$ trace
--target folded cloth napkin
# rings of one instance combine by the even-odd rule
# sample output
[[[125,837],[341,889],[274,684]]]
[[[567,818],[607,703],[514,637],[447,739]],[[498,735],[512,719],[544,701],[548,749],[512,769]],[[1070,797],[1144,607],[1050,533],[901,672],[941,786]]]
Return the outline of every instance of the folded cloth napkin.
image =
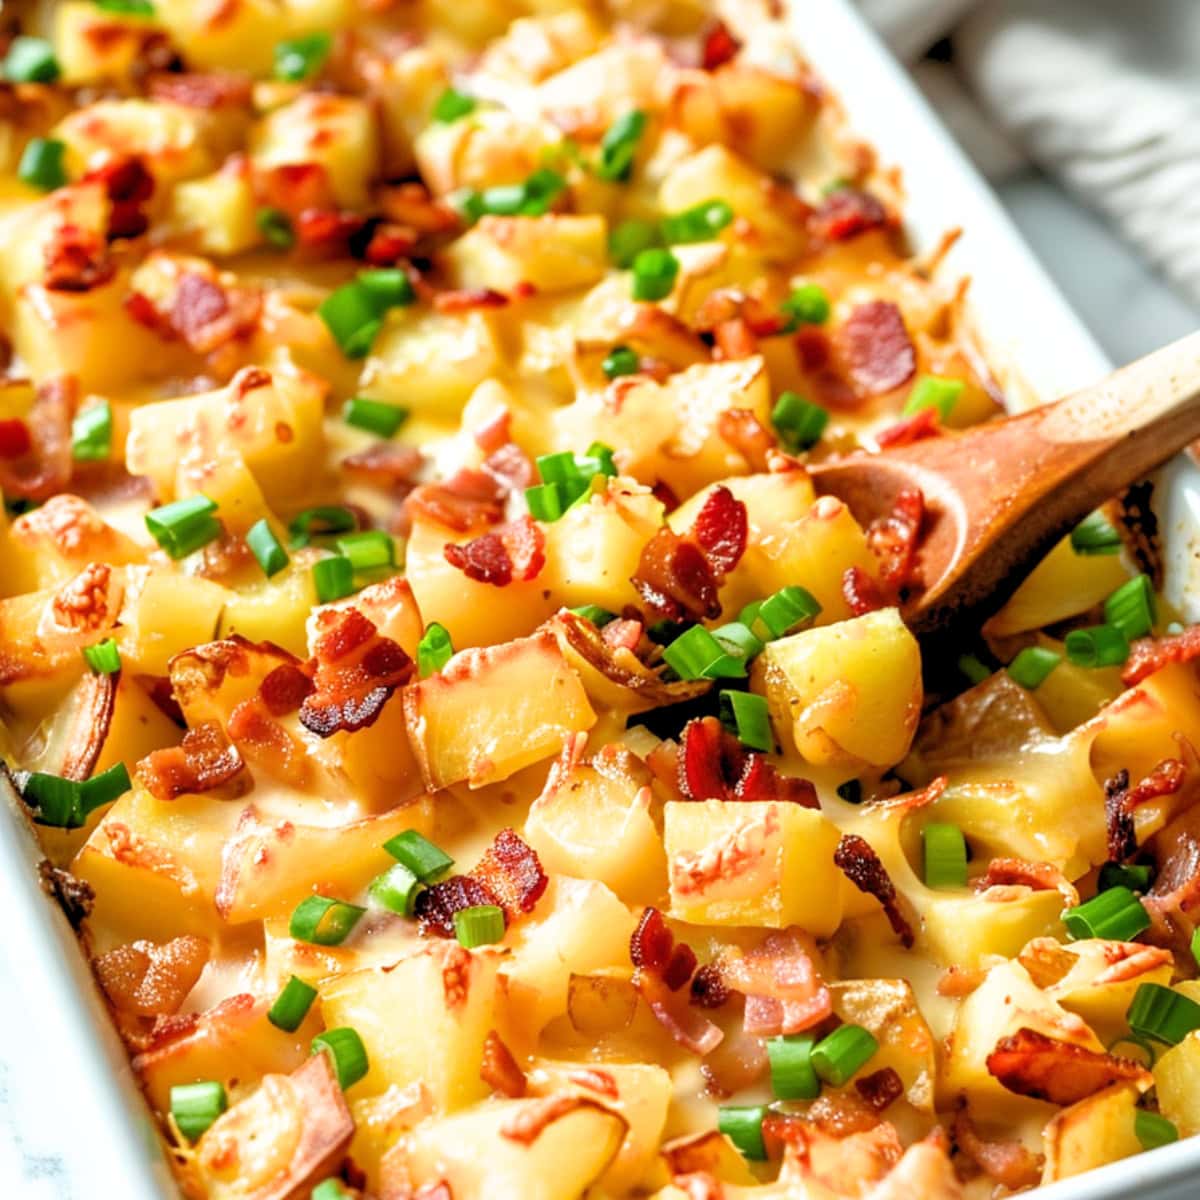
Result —
[[[925,65],[918,74],[980,165],[995,177],[1019,163],[1012,142],[1109,220],[1148,259],[1195,301],[1200,301],[1200,4],[1193,0],[949,0],[860,0],[860,6],[900,56],[914,62],[938,40],[951,36],[955,71],[967,87],[958,93],[946,67]]]

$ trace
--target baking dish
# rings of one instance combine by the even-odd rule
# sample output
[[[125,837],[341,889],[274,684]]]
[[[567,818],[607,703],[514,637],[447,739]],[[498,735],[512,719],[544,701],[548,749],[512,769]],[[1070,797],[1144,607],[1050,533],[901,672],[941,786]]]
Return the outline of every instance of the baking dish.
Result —
[[[826,0],[818,7],[796,7],[798,41],[845,102],[852,123],[866,138],[888,149],[888,160],[907,169],[909,226],[917,249],[932,247],[949,226],[961,224],[967,232],[947,263],[950,270],[975,276],[975,307],[1001,375],[1020,373],[1036,395],[1051,396],[1089,381],[1104,370],[1103,356],[1067,310],[982,185],[963,162],[904,77],[845,5]],[[90,1163],[94,1178],[121,1178],[126,1191],[136,1196],[162,1195],[170,1186],[151,1134],[139,1116],[128,1071],[65,923],[38,898],[33,865],[37,858],[15,809],[7,818],[1,852],[15,892],[20,941],[9,944],[26,977],[32,1011],[56,1014],[54,1036],[69,1043],[81,1073],[72,1090],[82,1106],[94,1101],[97,1111],[63,1120],[63,1128],[97,1130],[103,1120],[105,1157]],[[1089,1176],[1085,1188],[1057,1187],[1056,1195],[1117,1195],[1127,1189],[1119,1168]],[[1183,1172],[1192,1159],[1179,1148],[1154,1156],[1170,1170],[1177,1159]],[[98,1039],[83,1010],[88,1009],[102,1027]],[[1105,1191],[1105,1178],[1117,1180]]]

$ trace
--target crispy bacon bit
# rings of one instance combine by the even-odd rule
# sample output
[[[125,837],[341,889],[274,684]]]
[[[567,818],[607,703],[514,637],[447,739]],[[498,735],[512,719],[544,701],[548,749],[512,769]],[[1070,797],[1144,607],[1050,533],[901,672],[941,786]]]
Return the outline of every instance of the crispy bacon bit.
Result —
[[[166,101],[188,107],[209,110],[228,108],[248,107],[252,99],[253,82],[248,76],[223,72],[200,73],[190,72],[164,72],[150,77],[146,86],[150,98]]]
[[[318,614],[320,633],[315,643],[312,664],[314,690],[305,697],[300,707],[300,721],[306,728],[322,737],[328,737],[340,730],[353,731],[367,727],[376,720],[395,688],[409,681],[414,671],[414,664],[405,651],[395,642],[379,635],[374,624],[355,607],[327,609]]]
[[[359,213],[331,208],[303,209],[292,221],[297,245],[309,250],[318,250],[342,255],[348,251],[351,241],[365,226],[366,218]]]
[[[1059,890],[1067,881],[1061,870],[1050,863],[1028,861],[1011,857],[998,857],[990,860],[984,874],[973,881],[973,887],[976,892],[984,891],[993,886],[1025,886],[1035,891],[1046,890]]]
[[[748,358],[758,353],[758,342],[749,324],[744,318],[738,317],[718,324],[714,332],[714,360],[719,361],[730,361]]]
[[[735,497],[727,487],[720,485],[711,491],[697,515],[692,531],[692,536],[703,552],[715,577],[719,580],[735,568],[745,551],[748,534],[747,506]]]
[[[256,770],[260,768],[277,780],[302,788],[307,784],[313,764],[303,744],[281,725],[269,711],[267,705],[260,694],[243,701],[233,708],[228,721],[228,733],[249,765]]]
[[[257,326],[261,310],[261,296],[258,290],[246,287],[222,286],[214,270],[211,275],[160,260],[150,265],[167,279],[162,296],[157,300],[135,289],[126,299],[125,308],[133,318],[167,339],[179,338],[196,354],[207,354],[234,340],[249,336]]]
[[[851,187],[842,187],[830,193],[813,212],[810,218],[810,231],[826,241],[844,241],[874,229],[888,228],[892,223],[888,213],[883,204],[871,193]]]
[[[754,472],[760,473],[769,470],[769,455],[778,449],[777,439],[759,420],[752,410],[741,408],[723,410],[718,417],[717,428],[718,436],[743,457]]]
[[[482,466],[483,471],[494,480],[501,494],[509,494],[523,490],[533,482],[534,468],[527,455],[516,443],[509,441],[490,451]]]
[[[495,898],[492,902],[501,905],[509,921],[532,910],[545,891],[548,881],[537,854],[510,827],[500,831],[471,873]]]
[[[1001,1039],[987,1059],[988,1072],[1007,1089],[1017,1094],[1061,1105],[1073,1104],[1117,1082],[1132,1082],[1145,1088],[1154,1080],[1145,1068],[1136,1062],[1049,1037],[1025,1026],[1015,1034]]]
[[[550,1124],[572,1111],[590,1102],[567,1092],[544,1097],[521,1107],[502,1123],[499,1131],[501,1136],[524,1145],[531,1145]]]
[[[260,202],[265,206],[281,210],[294,220],[307,210],[333,209],[335,202],[333,190],[328,173],[322,165],[313,162],[278,165],[267,170],[260,170],[256,177],[256,189]]]
[[[635,653],[641,639],[644,627],[641,621],[634,619],[619,618],[608,623],[601,632],[601,637],[605,644],[614,650],[623,648]]]
[[[42,890],[59,904],[72,928],[78,931],[84,921],[91,913],[95,898],[95,891],[90,883],[73,875],[70,871],[56,867],[49,860],[43,859],[38,864],[38,872]]]
[[[674,620],[689,618],[694,620],[713,619],[720,615],[721,608],[717,592],[717,582],[707,558],[701,549],[665,526],[654,535],[642,550],[637,570],[630,580],[645,603],[664,618]]]
[[[726,984],[720,967],[712,962],[698,967],[691,983],[691,1001],[703,1008],[720,1008],[729,1000],[731,993],[730,989]]]
[[[975,1129],[964,1108],[960,1108],[955,1117],[953,1128],[953,1139],[959,1150],[978,1165],[988,1177],[1010,1190],[1019,1191],[1035,1185],[1040,1181],[1044,1156],[1030,1152],[1020,1141],[991,1141],[983,1139]]]
[[[910,924],[900,911],[896,890],[877,854],[867,841],[858,835],[848,834],[842,836],[834,853],[834,862],[860,891],[873,896],[880,902],[891,926],[906,948],[913,946],[914,935]]]
[[[961,998],[969,995],[981,985],[987,973],[981,969],[952,965],[945,970],[937,981],[936,988],[938,995],[956,998]]]
[[[940,415],[938,408],[932,406],[920,410],[912,416],[888,426],[876,433],[875,438],[877,444],[881,449],[905,446],[941,434]]]
[[[868,547],[878,560],[881,581],[886,589],[899,594],[913,583],[917,548],[925,515],[924,495],[918,487],[903,488],[896,496],[891,514],[872,521],[866,532]]]
[[[275,718],[296,710],[313,689],[312,680],[297,664],[284,663],[269,672],[260,684],[259,693],[269,713]]]
[[[545,563],[545,534],[530,516],[526,515],[499,528],[481,535],[464,544],[446,543],[443,553],[447,561],[475,581],[502,587],[514,581],[524,582],[536,578]]]
[[[860,567],[853,566],[846,569],[842,578],[842,590],[843,596],[853,615],[859,616],[878,610],[885,605],[877,583]]]
[[[761,944],[743,954],[723,957],[720,964],[724,983],[745,995],[744,1031],[753,1036],[774,1036],[801,1032],[827,1019],[832,1013],[832,998],[816,967],[817,949],[813,938],[794,930],[770,934]]]
[[[109,254],[107,243],[99,234],[73,224],[63,224],[56,229],[44,246],[44,285],[52,291],[75,292],[87,292],[110,281],[115,275],[116,267]]]
[[[447,234],[456,232],[461,225],[461,218],[452,206],[433,198],[426,187],[419,183],[404,183],[385,187],[379,190],[379,199],[384,216],[389,220],[412,229],[423,235]]]
[[[526,1094],[527,1077],[495,1029],[491,1029],[484,1040],[480,1077],[494,1092],[509,1098],[518,1098]]]
[[[415,486],[416,474],[424,460],[420,450],[413,446],[378,440],[365,449],[346,456],[341,463],[344,470],[364,477],[371,482],[404,495]]]
[[[1155,766],[1149,775],[1131,789],[1128,771],[1122,770],[1105,782],[1105,808],[1108,842],[1108,854],[1111,861],[1121,863],[1137,853],[1137,842],[1133,814],[1137,807],[1154,799],[1178,793],[1183,786],[1186,770],[1183,763],[1177,759],[1164,759]]]
[[[135,775],[145,788],[159,800],[170,801],[181,795],[209,791],[232,781],[244,770],[244,763],[236,747],[230,742],[220,724],[214,720],[202,722],[187,732],[179,746],[155,750],[137,764]]]
[[[436,293],[433,300],[434,308],[439,312],[455,314],[480,309],[496,308],[506,306],[510,300],[505,294],[490,288],[476,288],[444,291]]]
[[[856,306],[836,335],[838,350],[845,362],[847,375],[858,391],[868,396],[880,395],[896,389],[912,378],[916,370],[916,353],[901,312],[897,305],[889,301],[875,300]]]
[[[1122,670],[1122,680],[1126,687],[1136,686],[1149,676],[1173,663],[1187,663],[1200,656],[1200,625],[1194,625],[1180,633],[1157,638],[1150,637],[1138,639],[1132,644],[1130,656]]]
[[[677,943],[661,912],[653,907],[646,907],[631,938],[630,947],[631,960],[638,971],[652,974],[662,981],[670,992],[679,991],[689,982],[698,964],[694,951],[685,943]]]
[[[97,977],[109,1000],[119,1011],[138,1016],[168,1015],[177,1012],[199,977],[209,958],[209,945],[204,939],[193,935],[184,935],[161,944],[150,941],[137,941],[120,946],[98,957],[93,964]]]
[[[87,172],[83,178],[85,182],[97,181],[103,184],[110,203],[110,209],[107,232],[110,238],[132,238],[144,233],[149,225],[149,217],[143,208],[153,195],[155,187],[154,177],[140,155],[120,154],[113,156]]]
[[[876,1112],[881,1113],[905,1092],[904,1085],[898,1073],[892,1067],[885,1067],[855,1081],[855,1089],[866,1103]]]
[[[419,921],[420,932],[424,935],[436,935],[449,938],[454,936],[453,916],[457,912],[470,907],[494,903],[494,898],[482,883],[468,875],[456,875],[434,884],[419,894],[415,902],[414,911]]]
[[[741,48],[741,44],[723,21],[717,20],[704,32],[701,53],[701,65],[703,70],[712,71],[729,62],[737,55]]]
[[[0,419],[0,459],[17,459],[29,453],[32,448],[32,441],[29,429],[24,420],[17,418]]]
[[[818,807],[815,789],[810,781],[781,775],[761,754],[746,750],[735,737],[727,732],[715,716],[690,720],[682,733],[677,764],[679,789],[685,799],[694,800],[716,799],[746,801],[773,800],[786,801],[812,808]]]

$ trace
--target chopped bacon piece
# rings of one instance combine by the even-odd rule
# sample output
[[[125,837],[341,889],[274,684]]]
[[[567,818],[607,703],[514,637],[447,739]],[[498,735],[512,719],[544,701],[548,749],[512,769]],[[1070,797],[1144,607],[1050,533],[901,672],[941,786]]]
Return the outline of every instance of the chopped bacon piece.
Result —
[[[749,324],[744,318],[739,317],[719,323],[714,331],[714,359],[718,361],[730,361],[748,358],[758,353],[758,341]]]
[[[133,318],[168,339],[178,337],[196,354],[207,354],[236,339],[248,337],[257,326],[261,310],[261,294],[255,289],[221,285],[214,270],[211,275],[190,269],[175,269],[173,265],[169,269],[176,276],[160,303],[136,289],[126,298],[126,309]]]
[[[861,616],[884,607],[884,601],[877,584],[861,567],[853,566],[846,569],[842,579],[842,588],[843,596],[854,616]]]
[[[871,193],[851,187],[841,187],[827,195],[810,216],[810,230],[817,236],[828,241],[844,241],[874,229],[888,228],[893,223],[884,205]]]
[[[536,578],[545,563],[545,535],[533,519],[526,515],[496,530],[490,531],[464,544],[446,543],[443,553],[447,561],[473,580],[502,587],[514,581],[524,582]]]
[[[367,222],[360,237],[356,238],[352,247],[365,261],[373,266],[382,267],[394,266],[412,257],[417,250],[419,238],[413,230],[391,222]],[[365,247],[359,245],[365,236]]]
[[[741,44],[723,21],[717,20],[704,32],[701,53],[701,65],[703,70],[712,71],[729,62],[737,55],[741,48]]]
[[[896,889],[877,854],[867,841],[858,835],[848,834],[842,836],[835,851],[834,862],[860,891],[873,896],[880,902],[891,926],[906,948],[913,946],[914,936],[911,926],[899,909]]]
[[[505,294],[490,288],[478,288],[443,291],[435,294],[433,302],[435,310],[445,313],[460,313],[480,309],[504,307],[509,303],[509,299]]]
[[[692,536],[703,552],[715,577],[719,580],[735,568],[745,551],[748,534],[747,508],[744,502],[735,498],[727,487],[720,485],[711,491],[697,515],[692,531]]]
[[[619,618],[608,623],[601,632],[601,637],[605,644],[615,650],[621,648],[635,652],[641,639],[644,627],[640,620]]]
[[[664,526],[650,540],[642,550],[637,570],[630,579],[645,603],[653,610],[667,619],[680,620],[686,617],[695,620],[712,619],[720,615],[721,608],[717,592],[717,582],[706,555],[697,545]]]
[[[312,691],[313,683],[309,676],[296,664],[284,663],[270,671],[260,684],[259,693],[270,714],[276,717],[295,711]]]
[[[183,935],[164,943],[137,941],[119,946],[94,960],[97,978],[112,1005],[122,1012],[138,1016],[170,1015],[177,1012],[199,977],[209,958],[209,944],[205,939],[192,935]]]
[[[57,227],[44,246],[44,285],[52,291],[75,292],[87,292],[110,281],[115,275],[116,267],[109,254],[107,243],[99,234],[70,223]]]
[[[292,220],[297,245],[309,250],[321,250],[339,254],[347,252],[352,238],[364,228],[367,219],[358,213],[330,208],[308,208],[299,212]]]
[[[801,1032],[827,1019],[832,1013],[832,997],[815,965],[817,950],[815,943],[808,935],[793,930],[771,934],[760,944],[742,955],[722,957],[720,967],[723,983],[745,995],[744,1029],[747,1034],[758,1036],[776,1036]]]
[[[658,1021],[676,1042],[692,1053],[702,1057],[712,1052],[721,1042],[724,1036],[721,1029],[688,1004],[687,993],[680,991],[672,991],[661,976],[639,969],[634,972],[634,984]]]
[[[1155,766],[1149,775],[1131,789],[1128,771],[1123,769],[1105,782],[1105,808],[1108,842],[1108,854],[1111,861],[1121,863],[1137,853],[1137,842],[1133,814],[1137,807],[1156,798],[1177,793],[1183,787],[1186,771],[1184,764],[1179,759],[1164,759]]]
[[[631,938],[630,947],[631,960],[637,969],[654,975],[664,983],[670,992],[679,991],[689,982],[697,966],[696,954],[686,943],[677,943],[661,912],[653,907],[646,907]]]
[[[1044,890],[1060,890],[1064,884],[1069,884],[1061,870],[1048,862],[1033,862],[1011,857],[998,857],[990,860],[984,874],[972,882],[975,891],[984,891],[993,886],[1025,886],[1035,891]]]
[[[187,732],[179,745],[153,751],[138,764],[135,773],[140,783],[159,800],[170,801],[181,795],[212,790],[233,780],[243,771],[244,763],[237,749],[229,740],[218,722],[211,720],[199,724]]]
[[[482,471],[463,469],[448,479],[439,483],[421,485],[407,498],[406,507],[414,517],[421,516],[460,532],[466,532],[484,524],[498,524],[503,518],[503,494],[494,478]]]
[[[480,1077],[494,1092],[509,1098],[518,1098],[526,1094],[527,1077],[495,1029],[489,1030],[484,1041]]]
[[[691,983],[691,1001],[703,1008],[720,1008],[730,999],[731,991],[725,982],[722,972],[718,964],[709,963],[701,966],[696,971]]]
[[[372,482],[399,491],[412,488],[415,483],[415,477],[423,462],[422,454],[416,447],[379,440],[363,450],[346,456],[341,463],[344,470],[366,477]]]
[[[987,1059],[988,1072],[1007,1089],[1017,1094],[1061,1105],[1073,1104],[1117,1082],[1130,1082],[1146,1087],[1154,1079],[1140,1063],[1050,1037],[1024,1026],[1016,1034],[1002,1038]]]
[[[818,807],[815,789],[810,781],[781,775],[761,754],[746,750],[735,737],[727,732],[716,717],[695,718],[686,725],[681,736],[677,766],[679,791],[686,800],[718,799],[743,801],[782,800],[813,808]]]
[[[335,207],[335,197],[328,173],[322,165],[314,162],[281,164],[258,172],[255,180],[258,199],[264,206],[281,210],[294,221],[306,210],[331,209]]]
[[[777,438],[758,419],[750,409],[734,408],[722,411],[718,417],[717,428],[718,436],[743,457],[752,470],[760,473],[769,470],[769,455],[778,448]],[[677,507],[678,501],[671,507]]]
[[[881,1113],[904,1093],[904,1085],[898,1073],[892,1067],[885,1067],[855,1081],[855,1089],[865,1102],[875,1111]]]
[[[986,975],[984,970],[977,968],[969,968],[953,965],[948,967],[938,979],[936,989],[938,995],[959,998],[969,995],[981,985]]]
[[[941,436],[940,411],[932,406],[920,410],[915,414],[885,428],[876,433],[875,438],[877,444],[881,449],[905,446],[932,437]]]
[[[1188,663],[1200,655],[1200,625],[1194,625],[1180,633],[1157,638],[1151,637],[1138,639],[1132,644],[1130,656],[1122,670],[1122,681],[1128,687],[1135,686],[1154,673],[1173,663]]]
[[[147,91],[151,98],[209,111],[224,108],[248,107],[252,102],[253,81],[246,75],[215,71],[207,73],[187,72],[165,72],[152,75],[147,82]]]
[[[425,935],[434,934],[444,937],[454,937],[453,914],[466,908],[494,903],[494,897],[482,883],[468,875],[455,875],[434,884],[418,895],[414,907],[414,912],[419,921],[420,932]]]
[[[155,191],[155,179],[140,155],[120,154],[111,157],[101,164],[89,170],[83,177],[85,182],[96,181],[103,183],[110,203],[110,209],[107,232],[110,238],[132,238],[144,233],[149,226],[149,217],[143,208]]]
[[[534,468],[525,452],[515,443],[510,441],[492,450],[482,464],[483,471],[494,480],[499,491],[504,494],[522,491],[533,482]]]
[[[510,828],[505,828],[498,833],[491,845],[471,872],[472,877],[481,882],[495,898],[493,902],[503,908],[506,916],[510,921],[521,914],[530,912],[545,891],[548,881],[537,854]]]
[[[32,441],[28,425],[21,418],[9,418],[0,420],[0,459],[18,459],[31,451]]]
[[[1019,1140],[1003,1141],[985,1140],[975,1129],[964,1108],[960,1108],[955,1117],[953,1128],[953,1139],[959,1150],[977,1164],[987,1176],[1007,1189],[1018,1191],[1034,1186],[1040,1181],[1043,1167],[1043,1155],[1031,1153]]]
[[[379,199],[383,213],[388,220],[410,228],[423,235],[446,234],[456,232],[461,227],[461,218],[452,206],[433,198],[426,187],[419,183],[404,183],[383,187],[379,192]]]
[[[322,737],[328,737],[340,730],[353,731],[372,725],[396,687],[408,682],[414,672],[414,664],[405,651],[395,642],[378,634],[376,626],[357,609],[351,608],[327,609],[317,614],[320,631],[315,644],[312,665],[314,689],[300,705],[300,721],[308,729]]]
[[[879,395],[894,390],[912,378],[916,370],[916,353],[900,309],[891,301],[875,300],[856,306],[836,335],[836,341],[840,356],[844,359],[847,375],[858,391],[868,396]]]
[[[866,532],[867,545],[878,560],[881,581],[886,588],[898,594],[912,584],[918,544],[925,515],[925,504],[923,492],[917,487],[905,487],[897,494],[890,514],[872,521]]]

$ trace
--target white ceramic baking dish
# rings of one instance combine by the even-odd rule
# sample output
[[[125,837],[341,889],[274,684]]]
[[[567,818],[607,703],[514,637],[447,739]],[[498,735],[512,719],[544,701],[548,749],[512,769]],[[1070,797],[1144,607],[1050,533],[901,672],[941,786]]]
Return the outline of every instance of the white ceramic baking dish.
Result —
[[[949,272],[972,276],[972,303],[992,360],[1003,378],[1014,368],[1038,397],[1046,399],[1089,383],[1109,369],[1102,352],[1065,303],[994,198],[912,84],[846,0],[794,0],[797,42],[843,101],[855,131],[880,148],[885,162],[902,168],[910,234],[917,250],[932,248],[949,228],[962,227],[964,233],[945,265]],[[0,803],[0,874],[6,899],[5,946],[16,977],[3,982],[22,991],[28,1016],[23,1026],[6,1028],[0,1037],[55,1048],[46,1060],[69,1065],[69,1077],[51,1080],[63,1156],[79,1168],[70,1173],[94,1196],[120,1193],[124,1200],[162,1200],[177,1193],[152,1122],[72,932],[58,908],[39,889],[36,865],[41,856],[24,813],[6,796]],[[1145,1200],[1181,1200],[1194,1195],[1200,1179],[1200,1138],[1116,1164],[1037,1193],[1046,1200],[1114,1200],[1137,1192]],[[1190,463],[1169,468],[1161,514],[1171,534],[1200,529],[1200,488],[1189,482]],[[1178,547],[1168,586],[1177,601],[1188,588],[1191,538],[1171,536]]]

